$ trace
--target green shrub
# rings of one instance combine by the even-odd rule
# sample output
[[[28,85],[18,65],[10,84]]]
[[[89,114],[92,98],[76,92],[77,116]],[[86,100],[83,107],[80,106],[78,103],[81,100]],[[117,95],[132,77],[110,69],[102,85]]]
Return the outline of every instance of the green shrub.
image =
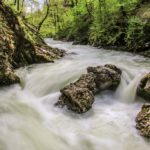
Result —
[[[145,41],[144,40],[145,35],[144,30],[146,23],[147,22],[145,22],[139,18],[137,17],[132,17],[130,18],[129,18],[128,22],[128,26],[126,34],[126,38],[125,40],[128,48],[129,47],[130,49],[134,49],[136,51],[138,49],[140,49],[140,47],[143,47]]]

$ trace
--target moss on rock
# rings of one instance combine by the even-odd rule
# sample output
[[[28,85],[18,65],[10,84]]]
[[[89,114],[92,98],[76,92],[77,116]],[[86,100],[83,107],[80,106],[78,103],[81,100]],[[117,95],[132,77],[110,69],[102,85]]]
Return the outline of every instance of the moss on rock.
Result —
[[[149,73],[145,75],[140,82],[140,83],[137,89],[137,95],[149,101],[150,101],[150,73]]]
[[[136,118],[136,124],[137,122],[136,127],[138,130],[139,130],[141,135],[145,137],[150,138],[150,104],[144,104],[142,107],[141,111],[139,112]]]

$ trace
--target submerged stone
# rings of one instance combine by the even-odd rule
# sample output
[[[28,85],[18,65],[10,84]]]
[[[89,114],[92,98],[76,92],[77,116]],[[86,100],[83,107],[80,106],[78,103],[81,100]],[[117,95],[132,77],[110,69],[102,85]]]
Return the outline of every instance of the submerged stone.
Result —
[[[144,105],[143,105],[141,110],[138,114],[136,118],[136,127],[140,132],[141,135],[146,137],[150,138],[150,104],[146,104]]]

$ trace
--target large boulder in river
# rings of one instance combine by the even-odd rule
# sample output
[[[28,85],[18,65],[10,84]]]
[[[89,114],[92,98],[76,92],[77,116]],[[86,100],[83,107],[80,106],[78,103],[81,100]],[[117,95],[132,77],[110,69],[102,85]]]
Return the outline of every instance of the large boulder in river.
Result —
[[[140,83],[137,89],[137,95],[145,99],[150,101],[150,73],[148,73],[148,74],[144,76],[140,82]]]
[[[121,78],[121,70],[116,67],[117,66],[111,65],[104,65],[106,66],[91,67],[87,68],[88,72],[87,74],[83,74],[76,82],[72,83],[69,85],[60,90],[61,94],[60,98],[59,96],[59,101],[54,105],[59,106],[61,106],[62,107],[66,105],[68,109],[78,113],[83,113],[87,111],[91,108],[94,101],[94,95],[98,92],[109,89],[115,89],[119,85]]]
[[[88,73],[92,73],[91,72],[95,74],[96,78],[95,77],[95,82],[98,90],[100,91],[105,90],[112,89],[112,90],[117,88],[121,80],[121,72],[122,74],[121,70],[114,65],[108,64],[104,65],[106,66],[89,67],[87,69]]]
[[[63,102],[65,106],[66,105],[68,109],[78,113],[83,113],[87,111],[91,108],[94,101],[94,96],[92,92],[87,88],[83,88],[75,86],[74,84],[71,84],[65,88],[61,91],[63,93],[60,97],[59,99],[62,105],[62,101]]]
[[[68,109],[69,109],[78,113],[83,113],[87,111],[91,108],[94,101],[94,95],[96,92],[97,91],[95,81],[95,75],[92,73],[88,73],[90,74],[83,74],[75,83],[71,83],[71,84],[67,86],[62,89],[61,90],[62,95],[60,96],[59,101],[55,104],[61,106],[62,106],[66,105]]]
[[[143,105],[142,109],[141,110],[137,116],[136,119],[136,124],[137,122],[136,127],[138,130],[139,130],[141,135],[146,137],[150,138],[150,104],[146,104],[148,105]]]

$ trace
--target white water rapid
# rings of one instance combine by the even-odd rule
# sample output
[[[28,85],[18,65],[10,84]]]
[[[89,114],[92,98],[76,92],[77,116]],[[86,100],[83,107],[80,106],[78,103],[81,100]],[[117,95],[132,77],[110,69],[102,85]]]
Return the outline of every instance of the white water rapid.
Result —
[[[42,64],[34,65],[17,70],[17,74],[22,78],[22,85],[15,85],[3,88],[0,88],[0,150],[136,150],[150,150],[150,142],[141,137],[135,127],[135,118],[141,107],[144,102],[143,100],[135,96],[136,89],[139,81],[142,75],[150,71],[150,60],[145,58],[127,53],[113,51],[94,48],[89,46],[72,45],[72,43],[56,41],[47,38],[46,41],[50,46],[60,48],[66,50],[68,54],[63,58],[53,63]],[[59,90],[67,84],[77,79],[82,73],[86,72],[86,68],[89,66],[94,66],[106,64],[109,63],[119,66],[123,71],[121,84],[115,93],[107,91],[96,96],[94,105],[92,109],[86,113],[81,115],[71,112],[66,109],[55,108],[53,105],[57,100],[59,96]]]

